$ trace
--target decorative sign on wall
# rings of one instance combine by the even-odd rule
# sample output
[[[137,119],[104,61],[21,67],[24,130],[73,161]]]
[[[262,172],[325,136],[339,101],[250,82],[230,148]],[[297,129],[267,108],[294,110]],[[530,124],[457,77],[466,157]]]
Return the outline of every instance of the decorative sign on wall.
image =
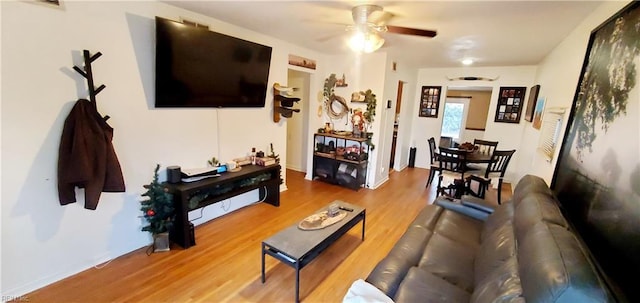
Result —
[[[441,86],[422,86],[421,96],[420,103],[419,117],[433,117],[437,118],[438,114],[439,103],[441,92]]]
[[[499,95],[496,110],[495,118],[495,122],[515,123],[519,123],[526,90],[526,87],[500,87]]]
[[[288,60],[290,65],[298,66],[314,70],[316,69],[316,61],[312,59],[305,58],[300,56],[289,54]]]

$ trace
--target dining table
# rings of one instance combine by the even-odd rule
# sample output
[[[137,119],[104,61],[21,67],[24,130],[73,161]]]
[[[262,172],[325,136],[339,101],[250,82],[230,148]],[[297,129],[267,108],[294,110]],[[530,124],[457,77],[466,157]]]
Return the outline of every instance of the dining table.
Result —
[[[467,164],[487,164],[491,163],[492,155],[486,153],[482,153],[475,149],[468,149],[457,147],[451,147],[450,150],[456,150],[460,151],[465,152],[464,162],[463,160],[462,166],[465,167],[465,171],[466,173],[468,168]],[[466,193],[467,189],[465,180],[454,180],[453,184],[457,187],[455,190],[454,198],[459,199],[462,195]],[[472,171],[477,171],[476,169]],[[439,151],[436,153],[439,154]]]

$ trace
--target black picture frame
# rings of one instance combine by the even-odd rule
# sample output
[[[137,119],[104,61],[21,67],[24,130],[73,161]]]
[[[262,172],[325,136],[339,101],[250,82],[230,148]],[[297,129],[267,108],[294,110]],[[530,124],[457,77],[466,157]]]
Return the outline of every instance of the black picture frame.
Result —
[[[442,93],[442,86],[422,86],[419,110],[419,117],[426,117],[437,118],[439,109],[440,98]]]
[[[640,246],[636,245],[640,236],[640,141],[637,131],[640,127],[640,113],[630,108],[638,108],[640,102],[637,91],[640,86],[637,63],[640,57],[640,33],[636,30],[640,20],[640,2],[633,1],[591,32],[578,84],[576,88],[569,118],[551,183],[551,187],[567,217],[589,249],[590,253],[619,302],[640,302],[640,289],[629,275],[640,271]]]
[[[526,110],[524,119],[529,122],[533,122],[534,111],[540,89],[540,85],[534,85],[530,90],[528,98]]]
[[[513,123],[519,123],[526,90],[526,87],[500,87],[494,122]]]

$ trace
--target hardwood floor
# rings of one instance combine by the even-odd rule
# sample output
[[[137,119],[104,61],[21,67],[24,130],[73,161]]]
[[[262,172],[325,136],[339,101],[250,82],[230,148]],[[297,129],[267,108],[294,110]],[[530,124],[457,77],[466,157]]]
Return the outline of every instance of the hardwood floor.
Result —
[[[356,191],[316,181],[306,181],[302,173],[287,170],[288,190],[281,193],[281,206],[277,207],[262,203],[249,206],[196,227],[196,246],[186,250],[174,245],[170,252],[157,253],[147,256],[143,248],[120,257],[100,269],[93,268],[38,290],[25,296],[30,302],[289,302],[294,300],[295,273],[293,269],[266,255],[266,281],[263,285],[260,280],[261,259],[260,254],[261,241],[282,229],[295,223],[337,198],[367,208],[366,237],[364,241],[360,240],[361,223],[357,225],[302,270],[300,276],[300,299],[307,302],[340,302],[352,282],[369,274],[378,261],[384,257],[424,205],[431,203],[435,196],[435,185],[425,188],[429,170],[417,168],[408,168],[390,175],[390,180],[376,190],[363,189]],[[503,200],[510,198],[512,192],[508,183],[503,188]],[[490,190],[488,199],[496,201],[496,191]]]

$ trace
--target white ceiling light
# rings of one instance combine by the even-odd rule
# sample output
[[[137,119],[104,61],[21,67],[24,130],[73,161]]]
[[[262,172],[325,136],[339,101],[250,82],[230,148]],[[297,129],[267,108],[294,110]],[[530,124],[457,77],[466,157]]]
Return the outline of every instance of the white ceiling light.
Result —
[[[349,41],[349,46],[353,51],[358,52],[371,53],[378,49],[384,44],[385,40],[376,33],[368,30],[362,31],[357,29],[353,34]]]
[[[474,63],[473,59],[471,58],[465,58],[461,60],[461,63],[464,65],[470,65]]]

